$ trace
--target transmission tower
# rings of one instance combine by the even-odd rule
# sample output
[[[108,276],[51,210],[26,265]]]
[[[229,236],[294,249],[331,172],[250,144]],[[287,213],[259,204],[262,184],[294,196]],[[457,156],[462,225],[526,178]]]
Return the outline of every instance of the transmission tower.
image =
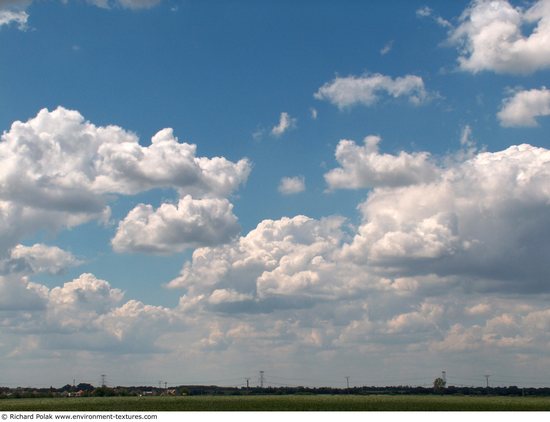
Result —
[[[444,369],[442,372],[442,379],[444,382],[446,386],[447,381],[446,376],[446,372]]]
[[[485,374],[486,382],[486,388],[489,388],[489,380],[490,374]]]
[[[260,372],[260,388],[263,388],[264,386],[264,375],[265,371],[262,370],[258,372]]]
[[[249,384],[250,378],[245,378],[246,382],[246,388],[249,389]]]
[[[350,388],[349,381],[350,376],[346,376],[345,378],[346,378],[347,389],[348,389]]]
[[[101,386],[104,387],[106,386],[106,374],[101,374]]]

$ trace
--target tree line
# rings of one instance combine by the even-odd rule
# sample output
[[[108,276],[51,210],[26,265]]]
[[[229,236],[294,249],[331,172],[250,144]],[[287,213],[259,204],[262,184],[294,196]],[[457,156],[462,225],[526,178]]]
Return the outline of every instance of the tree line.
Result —
[[[504,396],[550,396],[550,387],[537,388],[512,386],[498,387],[437,386],[431,387],[407,386],[365,386],[348,388],[291,386],[269,387],[227,387],[212,385],[181,385],[176,387],[162,388],[151,386],[139,386],[95,387],[90,384],[81,383],[77,385],[68,385],[58,388],[51,387],[47,388],[17,387],[18,388],[0,387],[0,398],[84,397],[121,396],[166,396],[229,395],[320,395],[324,394],[337,395],[343,394],[368,395],[456,395],[479,396],[483,395]]]

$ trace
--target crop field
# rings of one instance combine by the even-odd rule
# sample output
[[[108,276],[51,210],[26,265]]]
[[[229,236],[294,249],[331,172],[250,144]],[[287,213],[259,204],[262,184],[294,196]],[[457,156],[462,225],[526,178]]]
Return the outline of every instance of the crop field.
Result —
[[[434,396],[346,395],[280,395],[276,396],[197,396],[175,397],[104,397],[29,399],[0,399],[0,411],[546,411],[550,410],[550,397],[504,397]]]

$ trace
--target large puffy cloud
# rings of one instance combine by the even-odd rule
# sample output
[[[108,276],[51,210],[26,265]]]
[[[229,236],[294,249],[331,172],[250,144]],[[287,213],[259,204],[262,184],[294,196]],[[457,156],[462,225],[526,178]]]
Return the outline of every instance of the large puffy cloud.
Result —
[[[29,282],[26,278],[8,277],[0,277],[0,311],[11,311],[7,313],[0,313],[0,324],[9,328],[11,333],[23,336],[30,335],[43,351],[50,349],[56,351],[66,349],[104,352],[116,350],[135,353],[153,352],[162,350],[155,345],[156,339],[164,332],[175,325],[181,326],[181,318],[172,310],[162,307],[146,305],[134,299],[122,304],[124,294],[120,289],[114,288],[107,281],[99,279],[92,274],[86,273],[60,286],[50,289],[42,285]]]
[[[550,151],[528,145],[518,145],[495,153],[483,152],[464,162],[441,169],[439,177],[430,183],[397,188],[376,189],[360,207],[363,217],[363,221],[353,242],[344,247],[344,253],[360,262],[365,262],[383,273],[405,275],[417,274],[460,275],[465,277],[462,282],[470,288],[484,290],[509,290],[527,292],[548,290],[546,275],[550,269],[546,256],[550,251],[548,239],[550,224],[549,212],[550,194]]]
[[[130,194],[149,189],[168,186],[176,188],[181,193],[189,193],[196,197],[213,196],[224,196],[228,195],[247,179],[250,171],[250,164],[245,158],[236,163],[234,163],[222,157],[196,157],[196,145],[181,143],[173,135],[172,129],[163,129],[152,138],[152,144],[148,147],[141,147],[136,140],[120,143],[105,143],[98,149],[99,159],[98,165],[100,172],[94,181],[94,188],[102,192],[117,192]]]
[[[458,322],[454,323],[444,332],[444,336],[440,339],[431,339],[429,348],[439,351],[460,353],[483,350],[504,352],[527,353],[543,349],[550,340],[548,328],[550,327],[550,309],[543,306],[535,306],[508,299],[496,299],[492,308],[484,314],[484,318],[469,319],[464,317]]]
[[[499,73],[526,74],[550,67],[550,0],[539,0],[527,9],[512,6],[507,0],[490,1],[486,0],[474,0],[463,13],[460,20],[460,25],[451,32],[450,41],[460,46],[459,65],[461,69],[475,73],[482,71],[493,71]],[[521,31],[524,25],[535,25],[531,33],[526,35]]]
[[[49,291],[47,304],[48,308],[47,318],[49,323],[62,329],[77,330],[89,326],[98,316],[110,311],[123,299],[123,293],[120,289],[112,288],[107,281],[96,278],[93,274],[85,273],[78,278],[66,283],[61,287],[56,287]]]
[[[338,217],[317,220],[304,216],[291,217],[278,220],[264,220],[253,230],[246,235],[227,245],[211,248],[202,248],[195,250],[191,261],[185,264],[179,277],[171,281],[169,287],[186,288],[186,294],[182,299],[182,306],[186,306],[195,300],[216,305],[220,310],[225,302],[225,309],[261,311],[268,311],[272,308],[283,307],[307,306],[308,300],[312,298],[323,300],[349,294],[353,277],[346,283],[333,283],[331,278],[336,266],[333,255],[344,237],[342,229],[343,219]]]
[[[546,275],[550,269],[545,258],[550,252],[548,206],[550,202],[550,151],[528,145],[518,145],[499,152],[477,152],[432,164],[432,178],[403,184],[374,187],[360,208],[364,219],[350,239],[342,218],[316,220],[305,216],[264,221],[248,234],[224,246],[197,249],[170,286],[185,290],[179,306],[181,312],[208,319],[207,332],[199,332],[193,346],[205,350],[228,351],[268,344],[274,349],[340,354],[352,344],[361,353],[400,354],[427,350],[436,354],[456,343],[456,349],[480,351],[465,344],[481,337],[487,346],[525,348],[529,338],[513,335],[510,320],[501,316],[512,309],[502,298],[513,292],[516,296],[517,311],[540,319],[539,327],[544,327],[545,304],[528,305],[536,293],[548,291]],[[543,343],[536,343],[533,350],[539,350]],[[465,141],[469,140],[469,130],[465,130]]]
[[[3,200],[9,200],[35,208],[68,211],[85,211],[101,209],[104,199],[98,195],[110,193],[132,194],[160,187],[170,187],[199,196],[227,195],[246,179],[250,170],[249,162],[244,159],[236,163],[231,162],[222,157],[209,158],[196,156],[196,145],[178,142],[171,129],[164,129],[153,136],[151,146],[142,147],[134,134],[116,126],[98,127],[87,121],[77,112],[60,107],[50,112],[44,109],[26,122],[14,122],[9,131],[3,134],[0,149],[2,164],[0,172],[0,195]]]
[[[499,120],[501,125],[507,127],[513,127],[526,126],[530,127],[537,126],[536,117],[546,116],[550,115],[550,90],[544,88],[540,89],[524,90],[515,93],[510,97],[505,100],[501,109],[497,114]]]
[[[396,156],[388,154],[380,154],[378,145],[381,140],[379,136],[366,136],[363,147],[350,140],[341,140],[336,149],[335,156],[341,167],[330,171],[324,176],[330,189],[352,189],[391,186],[402,186],[432,181],[436,176],[438,171],[435,165],[430,160],[429,154],[424,152],[410,154],[402,151]]]
[[[428,98],[428,94],[424,87],[424,83],[421,77],[414,75],[407,75],[403,77],[392,78],[388,76],[380,74],[366,74],[359,77],[354,76],[342,77],[337,77],[332,81],[325,84],[314,94],[314,97],[320,100],[327,100],[340,108],[348,107],[359,104],[370,106],[377,102],[383,94],[396,98],[401,97],[405,97],[412,103],[417,105],[422,103]]]
[[[213,198],[195,199],[188,195],[178,201],[178,205],[168,204],[163,204],[155,211],[151,205],[140,204],[128,213],[124,220],[120,222],[115,236],[112,241],[113,249],[118,252],[138,252],[169,253],[180,252],[188,248],[194,248],[200,246],[209,246],[227,242],[237,235],[240,230],[237,220],[232,211],[233,205],[226,199]]]
[[[197,198],[227,196],[246,180],[250,171],[250,164],[245,158],[235,163],[221,157],[196,157],[196,145],[178,142],[171,129],[163,129],[154,136],[150,146],[141,146],[136,135],[116,126],[99,127],[85,120],[78,112],[60,107],[52,111],[44,109],[26,122],[16,121],[2,136],[0,144],[0,227],[4,228],[0,236],[0,247],[10,247],[23,236],[42,228],[52,229],[75,226],[94,219],[108,219],[110,214],[108,203],[111,194],[130,195],[156,188],[174,188],[182,195],[190,194]]]

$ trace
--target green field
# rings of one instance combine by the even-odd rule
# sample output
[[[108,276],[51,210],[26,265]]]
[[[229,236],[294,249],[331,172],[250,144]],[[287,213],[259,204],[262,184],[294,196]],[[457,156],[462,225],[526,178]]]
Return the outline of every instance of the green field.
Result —
[[[0,399],[0,411],[516,411],[550,411],[550,398],[538,397],[478,397],[456,396],[400,396],[378,395],[363,396],[353,395],[293,395],[289,396],[199,396],[177,397],[109,397],[34,399]]]

